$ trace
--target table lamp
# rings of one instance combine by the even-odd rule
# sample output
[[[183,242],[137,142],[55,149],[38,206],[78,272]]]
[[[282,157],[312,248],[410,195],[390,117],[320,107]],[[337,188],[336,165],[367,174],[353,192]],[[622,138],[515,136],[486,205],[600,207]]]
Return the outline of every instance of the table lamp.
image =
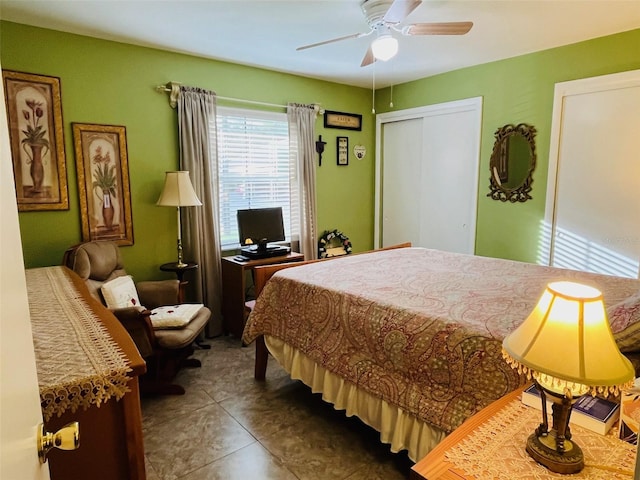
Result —
[[[193,188],[188,171],[167,171],[164,186],[160,196],[156,204],[160,206],[172,206],[177,208],[178,233],[177,244],[178,257],[177,266],[182,267],[187,266],[183,261],[181,235],[181,207],[190,206],[201,206],[202,204],[199,200]]]
[[[634,369],[628,359],[621,354],[614,340],[607,317],[601,292],[597,289],[586,285],[564,281],[549,283],[536,306],[524,322],[503,340],[503,357],[515,369],[533,379],[541,395],[542,407],[542,422],[527,441],[526,451],[535,460],[553,472],[567,474],[580,472],[584,466],[584,457],[581,449],[572,439],[569,423],[572,407],[578,397],[587,393],[596,394],[618,394],[621,389],[631,385],[635,375]],[[547,397],[552,401],[552,428],[549,429],[547,417]]]

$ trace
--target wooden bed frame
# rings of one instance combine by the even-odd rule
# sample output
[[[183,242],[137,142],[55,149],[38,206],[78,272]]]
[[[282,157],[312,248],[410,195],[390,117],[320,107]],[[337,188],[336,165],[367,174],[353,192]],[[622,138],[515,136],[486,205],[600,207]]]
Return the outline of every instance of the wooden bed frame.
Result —
[[[244,331],[245,341],[256,341],[255,380],[264,380],[269,354],[295,379],[300,380],[338,410],[354,415],[380,433],[380,440],[390,445],[393,452],[407,450],[412,461],[418,461],[472,414],[526,382],[526,378],[510,367],[500,356],[501,339],[531,311],[536,301],[530,294],[549,282],[564,278],[593,283],[614,306],[638,292],[639,281],[488,257],[478,257],[424,248],[408,248],[410,243],[391,247],[397,250],[351,258],[325,265],[309,265],[273,276],[278,270],[302,264],[281,265],[255,269],[255,284],[259,296]]]
[[[257,298],[270,278],[277,272],[286,268],[290,268],[312,263],[329,260],[333,258],[341,258],[339,257],[329,257],[322,259],[311,260],[300,262],[290,263],[260,266],[254,268],[253,272],[254,278],[255,294]],[[268,357],[269,353],[264,341],[264,337],[261,336],[256,339],[256,349],[254,378],[261,381],[265,380]],[[374,251],[388,250],[402,248],[407,248],[412,246],[411,242],[404,243],[359,253],[368,253]]]

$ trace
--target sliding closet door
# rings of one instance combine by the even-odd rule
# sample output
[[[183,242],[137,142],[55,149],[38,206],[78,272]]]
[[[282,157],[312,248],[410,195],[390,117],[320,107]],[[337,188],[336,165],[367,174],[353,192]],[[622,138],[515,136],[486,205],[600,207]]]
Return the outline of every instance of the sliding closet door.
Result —
[[[551,235],[550,264],[555,266],[635,278],[639,274],[640,244],[640,163],[638,151],[638,135],[640,131],[640,71],[636,71],[559,84],[556,88],[556,105],[552,135],[552,154],[550,158],[550,186],[556,189],[548,194],[547,216],[552,228]]]
[[[410,241],[415,247],[421,243],[421,233],[420,220],[423,216],[421,196],[422,160],[422,140],[423,120],[420,118],[387,123],[383,127],[384,142],[383,149],[383,159],[388,159],[389,167],[385,163],[382,189],[384,193],[384,200],[382,204],[382,246],[388,246]]]
[[[477,202],[481,111],[482,103],[480,98],[476,98],[379,115],[377,132],[378,142],[377,153],[381,152],[377,165],[377,180],[376,211],[381,212],[380,221],[376,224],[377,246],[386,246],[410,240],[413,245],[455,252],[473,254],[475,250],[475,233]]]
[[[420,235],[422,246],[454,252],[471,254],[475,253],[475,225],[477,210],[479,155],[479,119],[473,110],[424,117],[424,134],[423,163],[427,170],[422,178],[421,196],[424,209]]]

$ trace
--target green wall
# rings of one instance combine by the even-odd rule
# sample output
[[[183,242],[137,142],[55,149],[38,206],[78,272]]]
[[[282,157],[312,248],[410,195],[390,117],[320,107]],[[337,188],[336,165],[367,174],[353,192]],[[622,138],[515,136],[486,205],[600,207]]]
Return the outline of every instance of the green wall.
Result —
[[[476,246],[477,254],[532,262],[536,261],[545,205],[552,110],[555,83],[631,70],[640,69],[640,29],[495,62],[467,68],[399,85],[393,87],[393,111],[479,96],[483,96],[483,110]],[[501,125],[527,123],[536,127],[537,166],[533,176],[532,200],[519,204],[505,203],[490,199],[486,195],[489,191],[489,163],[494,141],[494,133]],[[382,113],[390,110],[390,88],[376,92],[376,112]]]
[[[64,129],[70,209],[66,211],[20,212],[20,224],[26,268],[59,264],[66,248],[81,241],[81,226],[71,123],[78,122],[126,126],[134,236],[135,245],[121,248],[127,269],[138,280],[161,277],[157,265],[176,260],[175,244],[177,231],[175,209],[154,206],[164,182],[164,171],[178,169],[177,114],[169,105],[167,95],[155,92],[155,86],[172,81],[213,90],[222,96],[280,104],[289,102],[310,103],[319,102],[325,109],[363,114],[362,132],[323,128],[322,116],[317,118],[316,131],[327,143],[321,167],[317,168],[318,230],[338,228],[349,236],[357,252],[373,247],[374,120],[371,111],[371,94],[369,90],[164,51],[80,36],[8,22],[0,22],[0,58],[3,69],[60,77],[61,84]],[[350,151],[350,166],[336,166],[336,136],[349,136],[350,149],[357,144],[365,145],[369,153],[364,160],[356,160]]]
[[[363,114],[363,131],[359,132],[323,128],[321,116],[317,121],[316,130],[327,143],[321,167],[317,168],[318,231],[337,228],[349,236],[357,252],[373,247],[374,123],[369,90],[185,55],[69,34],[0,21],[0,57],[2,68],[60,77],[61,81],[70,211],[55,212],[22,212],[20,222],[26,268],[59,263],[64,249],[81,240],[80,223],[71,122],[124,125],[127,131],[135,246],[122,248],[128,269],[138,280],[159,277],[158,265],[175,259],[176,220],[174,210],[155,206],[166,171],[178,167],[176,112],[169,107],[167,96],[157,93],[153,87],[171,81],[211,89],[224,96],[281,104],[286,102],[321,103],[325,109]],[[476,249],[477,254],[535,262],[545,204],[549,143],[554,85],[560,82],[640,68],[640,29],[482,65],[393,86],[393,111],[478,96],[484,97]],[[537,160],[531,201],[517,204],[497,202],[485,196],[489,190],[489,161],[497,127],[522,122],[536,126]],[[349,136],[350,166],[336,166],[336,136]],[[388,111],[390,88],[376,91],[376,113]],[[368,148],[365,160],[356,160],[351,150],[358,143]]]

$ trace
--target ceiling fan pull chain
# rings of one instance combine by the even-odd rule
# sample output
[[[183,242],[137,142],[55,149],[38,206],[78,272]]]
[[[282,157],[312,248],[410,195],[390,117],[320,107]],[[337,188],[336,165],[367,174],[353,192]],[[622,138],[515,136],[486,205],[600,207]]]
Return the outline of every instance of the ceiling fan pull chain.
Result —
[[[390,102],[389,107],[392,108],[394,107],[393,98],[393,82],[390,87]]]
[[[375,76],[376,66],[374,62],[373,67],[373,76],[372,95],[372,114],[374,114],[376,113],[375,108]]]

